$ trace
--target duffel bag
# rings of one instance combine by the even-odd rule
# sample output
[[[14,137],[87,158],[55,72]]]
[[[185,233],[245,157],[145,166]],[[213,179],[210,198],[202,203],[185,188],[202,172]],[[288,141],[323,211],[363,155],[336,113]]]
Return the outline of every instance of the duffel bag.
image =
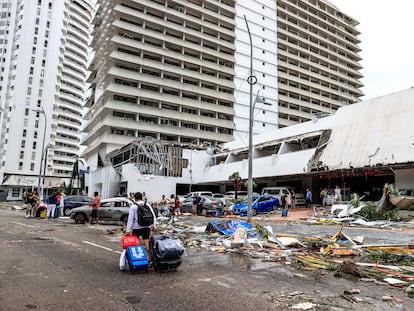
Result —
[[[168,259],[179,258],[183,255],[184,251],[184,247],[182,246],[181,241],[175,239],[171,239],[167,237],[164,238],[156,241],[155,250],[155,255],[160,259]]]

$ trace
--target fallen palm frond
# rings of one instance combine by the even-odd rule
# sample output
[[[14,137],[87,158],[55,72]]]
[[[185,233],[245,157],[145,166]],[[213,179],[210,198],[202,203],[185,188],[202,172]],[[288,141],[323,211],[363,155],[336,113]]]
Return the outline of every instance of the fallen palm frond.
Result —
[[[305,266],[315,268],[330,270],[334,270],[336,269],[336,265],[332,263],[315,257],[310,255],[305,255],[295,254],[295,258],[302,264]]]
[[[395,276],[401,278],[412,279],[410,280],[414,279],[414,275],[410,275],[402,274],[391,271],[381,268],[379,268],[377,264],[376,266],[375,264],[374,269],[382,273]]]
[[[374,250],[366,249],[365,252],[367,253],[367,257],[373,261],[377,263],[389,263],[401,266],[406,266],[413,267],[414,265],[414,260],[413,256],[409,253],[399,252],[397,253],[390,251],[386,248],[385,250],[380,248],[378,251],[376,247]]]

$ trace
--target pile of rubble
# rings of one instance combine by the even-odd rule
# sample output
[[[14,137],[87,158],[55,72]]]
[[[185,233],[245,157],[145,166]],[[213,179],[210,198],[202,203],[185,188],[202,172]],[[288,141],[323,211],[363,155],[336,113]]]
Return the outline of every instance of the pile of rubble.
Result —
[[[212,221],[206,225],[195,226],[180,222],[166,225],[160,228],[165,233],[171,233],[181,240],[186,249],[199,249],[221,253],[237,253],[266,262],[282,262],[303,270],[323,270],[331,272],[338,276],[350,275],[364,282],[373,282],[404,290],[408,297],[414,298],[414,245],[363,245],[363,237],[352,238],[344,232],[343,227],[334,235],[327,237],[311,236],[300,239],[296,236],[291,236],[273,233],[271,226],[263,226],[254,222],[249,222],[233,219],[220,221]],[[343,299],[353,302],[358,302],[357,291],[341,294]],[[395,302],[397,298],[384,296],[383,300],[390,299]]]

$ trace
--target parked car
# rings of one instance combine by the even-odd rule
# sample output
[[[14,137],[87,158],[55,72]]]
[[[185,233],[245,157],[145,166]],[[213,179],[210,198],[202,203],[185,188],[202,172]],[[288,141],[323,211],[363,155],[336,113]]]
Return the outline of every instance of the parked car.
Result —
[[[0,190],[0,202],[3,202],[7,200],[7,198],[8,192],[1,189]]]
[[[78,207],[85,205],[86,205],[94,200],[92,197],[80,195],[69,195],[64,197],[64,207],[63,214],[66,216],[70,216],[71,212],[72,209]]]
[[[296,206],[302,205],[306,205],[306,202],[304,194],[302,192],[298,191],[296,192],[295,190]]]
[[[221,200],[224,206],[227,206],[226,199],[225,195],[221,193],[214,193],[213,196],[216,200],[217,199]]]
[[[248,192],[243,190],[239,190],[241,191],[237,191],[237,197],[238,199],[242,199],[246,197],[248,194]],[[228,191],[225,193],[225,197],[228,199],[235,199],[235,195],[236,195],[235,191]]]
[[[107,221],[127,223],[130,205],[134,203],[129,198],[121,197],[115,197],[102,200],[100,205],[99,212],[99,221]],[[88,205],[83,205],[83,206],[71,209],[70,217],[78,224],[84,224],[89,218],[91,214],[92,210],[92,206]]]
[[[290,207],[291,203],[291,195],[292,191],[295,191],[296,205],[296,206],[301,205],[305,205],[306,203],[304,194],[300,191],[297,191],[294,187],[286,186],[281,186],[279,187],[264,187],[262,190],[262,195],[266,194],[271,195],[278,198],[280,202],[281,200],[281,195],[285,195],[287,199],[287,203]]]
[[[255,215],[261,213],[273,211],[279,207],[279,199],[270,195],[261,195],[263,196],[255,197],[253,202],[252,203],[252,215]],[[248,205],[247,201],[242,203],[234,204],[233,209],[233,214],[240,214],[240,216],[247,216]]]
[[[215,213],[218,206],[224,209],[224,205],[220,199],[216,199],[212,196],[202,195],[201,194],[202,206],[200,213],[201,215],[206,216],[207,214],[211,214]],[[181,207],[182,212],[190,213],[192,212],[193,198],[191,197],[187,197],[183,202],[183,204],[182,209]]]
[[[399,189],[399,194],[402,196],[414,196],[414,189],[401,189],[400,191]]]
[[[190,197],[192,198],[196,192],[200,196],[211,196],[212,198],[213,194],[213,193],[209,191],[193,191],[195,192],[190,192],[185,195],[185,196],[180,199],[181,202],[185,201],[185,200]]]

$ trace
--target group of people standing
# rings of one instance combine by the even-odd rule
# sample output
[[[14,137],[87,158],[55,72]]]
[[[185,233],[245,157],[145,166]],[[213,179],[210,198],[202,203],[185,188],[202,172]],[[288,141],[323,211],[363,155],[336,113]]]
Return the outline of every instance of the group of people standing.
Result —
[[[172,211],[173,217],[177,218],[178,219],[181,214],[181,211],[182,203],[179,198],[179,197],[173,194],[171,194],[169,199],[167,199],[164,193],[161,197],[161,198],[157,204],[158,208],[162,215],[164,214],[169,216]]]
[[[64,205],[64,194],[60,192],[54,192],[48,197],[44,199],[45,206],[42,202],[39,193],[36,191],[32,191],[30,192],[23,192],[23,200],[26,206],[26,218],[31,218],[36,217],[39,210],[46,210],[46,216],[50,220],[54,218],[59,218],[63,211]]]

